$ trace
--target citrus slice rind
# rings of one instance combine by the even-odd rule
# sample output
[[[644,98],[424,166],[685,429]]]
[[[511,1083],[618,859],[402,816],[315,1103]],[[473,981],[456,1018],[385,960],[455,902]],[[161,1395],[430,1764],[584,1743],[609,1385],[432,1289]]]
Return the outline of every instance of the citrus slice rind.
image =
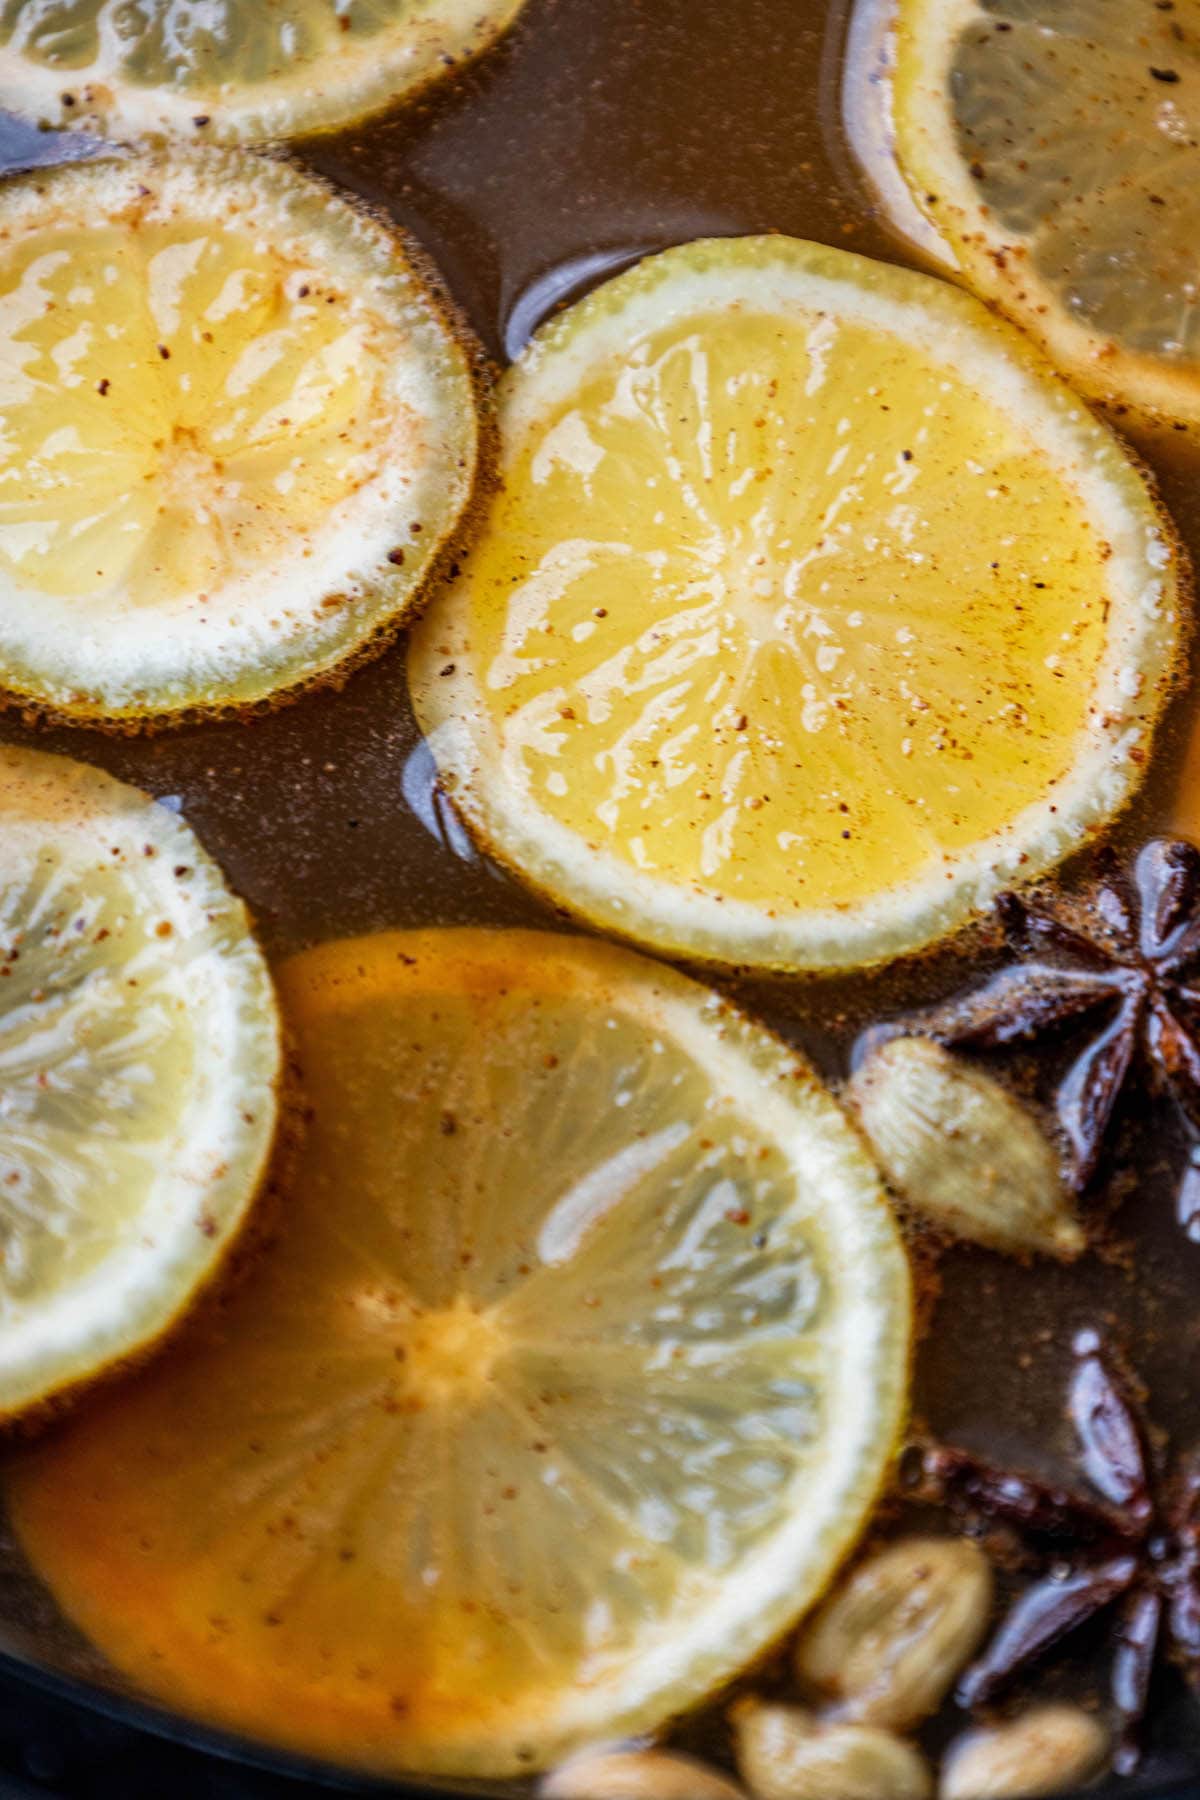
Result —
[[[502,489],[458,581],[440,594],[412,637],[409,684],[448,793],[484,845],[537,888],[596,925],[670,952],[727,963],[810,969],[861,966],[921,948],[966,922],[1005,887],[1045,871],[1108,822],[1135,790],[1176,664],[1181,559],[1170,524],[1124,449],[1013,330],[947,284],[820,246],[772,238],[694,243],[645,260],[544,328],[501,385]]]
[[[262,1187],[274,1137],[281,1058],[279,1027],[271,981],[242,909],[189,828],[168,810],[95,769],[54,756],[0,746],[0,1283],[0,1417],[41,1404],[148,1348],[172,1325],[223,1261]]]
[[[843,50],[840,101],[841,124],[851,154],[875,209],[912,249],[937,271],[951,273],[957,268],[954,253],[915,199],[896,160],[893,103],[897,0],[853,0]]]
[[[37,172],[0,188],[0,332],[5,432],[0,448],[0,688],[51,713],[128,727],[267,702],[341,673],[402,624],[460,530],[471,503],[480,453],[474,359],[399,233],[284,163],[235,152],[191,151]]]
[[[705,988],[608,945],[541,934],[451,930],[389,934],[326,946],[284,965],[280,986],[314,1116],[278,1243],[209,1329],[12,1469],[8,1495],[21,1544],[68,1614],[123,1673],[170,1703],[260,1739],[373,1769],[498,1776],[540,1768],[585,1741],[655,1727],[732,1675],[816,1599],[864,1524],[888,1468],[905,1412],[910,1331],[908,1267],[872,1162],[832,1098],[796,1055]]]
[[[1200,327],[1196,319],[1193,245],[1199,224],[1200,129],[1193,88],[1200,71],[1200,42],[1191,8],[1164,8],[1150,0],[1067,0],[1049,7],[1020,0],[900,0],[894,111],[898,160],[915,200],[955,251],[965,280],[1039,340],[1057,365],[1084,393],[1118,412],[1195,427],[1200,423]]]
[[[161,0],[138,10],[114,0],[60,0],[50,9],[34,0],[17,0],[0,12],[0,105],[45,127],[82,129],[115,139],[166,137],[227,142],[260,142],[334,130],[415,95],[484,51],[515,18],[522,0],[289,0],[264,6],[260,0],[207,0],[202,8],[181,0]]]

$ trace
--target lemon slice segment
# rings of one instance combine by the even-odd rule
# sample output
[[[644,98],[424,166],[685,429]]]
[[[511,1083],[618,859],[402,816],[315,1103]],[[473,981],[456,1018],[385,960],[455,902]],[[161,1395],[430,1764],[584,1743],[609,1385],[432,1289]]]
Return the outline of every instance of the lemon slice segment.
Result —
[[[1195,0],[1164,8],[1154,0],[900,0],[894,104],[897,153],[915,198],[951,244],[968,281],[1030,331],[1085,393],[1117,408],[1194,426],[1200,423],[1200,331],[1194,247],[1200,224],[1200,11]]]
[[[70,1615],[120,1669],[175,1705],[270,1741],[374,1768],[502,1775],[548,1763],[584,1740],[653,1726],[733,1673],[814,1600],[863,1524],[886,1470],[905,1408],[910,1292],[905,1259],[872,1165],[833,1100],[796,1056],[705,988],[607,945],[540,934],[450,930],[355,939],[302,955],[282,970],[280,986],[316,1117],[278,1246],[209,1332],[14,1468],[9,1495],[22,1545]]]
[[[396,233],[285,165],[233,152],[195,151],[41,172],[0,189],[0,687],[58,714],[127,724],[255,703],[328,677],[402,622],[459,525],[471,497],[479,445],[471,358]]]
[[[53,128],[77,127],[120,139],[163,135],[228,142],[270,140],[335,129],[415,94],[484,50],[514,19],[523,0],[268,0],[158,0],[133,7],[122,0],[10,0],[0,11],[0,106]]]
[[[35,1406],[147,1347],[167,1330],[222,1261],[260,1189],[274,1136],[281,1051],[273,988],[244,913],[191,831],[171,812],[97,770],[54,756],[0,746],[0,1354],[0,1417]]]
[[[814,968],[865,964],[920,947],[965,921],[1004,885],[1046,869],[1110,817],[1134,789],[1175,660],[1179,574],[1169,526],[1122,448],[1012,331],[969,297],[935,280],[815,245],[770,238],[696,243],[644,261],[545,328],[506,379],[502,396],[503,490],[458,583],[439,596],[414,637],[410,669],[414,701],[450,794],[484,842],[534,884],[594,922],[670,951],[731,962]]]

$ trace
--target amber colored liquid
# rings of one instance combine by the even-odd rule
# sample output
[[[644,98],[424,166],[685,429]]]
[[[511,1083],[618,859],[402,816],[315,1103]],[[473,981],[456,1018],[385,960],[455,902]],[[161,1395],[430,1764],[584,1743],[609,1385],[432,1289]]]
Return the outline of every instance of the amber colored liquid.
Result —
[[[842,139],[838,114],[845,4],[837,0],[531,0],[510,39],[438,95],[398,116],[300,148],[301,161],[390,213],[426,245],[491,356],[505,361],[552,309],[642,254],[698,235],[782,231],[896,261],[919,261],[878,216]],[[406,696],[402,645],[334,692],[302,701],[265,720],[182,729],[145,739],[119,739],[88,730],[34,730],[13,713],[0,717],[0,737],[26,739],[92,761],[180,806],[252,908],[269,951],[278,954],[330,936],[435,922],[555,925],[549,910],[475,855],[438,797]],[[1143,1117],[1130,1122],[1131,1195],[1112,1219],[1109,1251],[1070,1269],[1016,1264],[965,1249],[945,1257],[917,1370],[917,1413],[940,1433],[1018,1462],[1071,1474],[1071,1445],[1061,1414],[1061,1375],[1073,1331],[1084,1322],[1115,1324],[1153,1394],[1156,1417],[1185,1443],[1200,1437],[1200,1252],[1173,1224],[1174,1122],[1142,1101]],[[961,945],[869,981],[728,984],[836,1076],[859,1029],[873,1017],[964,984],[978,967]],[[1119,833],[1129,843],[1171,827],[1200,837],[1200,735],[1187,747],[1195,696],[1188,688],[1171,708],[1144,791]],[[114,1681],[60,1623],[11,1558],[0,1574],[0,1644],[43,1663]],[[1159,1754],[1148,1761],[1144,1779],[1200,1765],[1194,1718],[1168,1683]],[[1200,470],[1149,451],[1171,512],[1200,559]],[[13,166],[62,154],[60,141],[0,123],[0,160]]]

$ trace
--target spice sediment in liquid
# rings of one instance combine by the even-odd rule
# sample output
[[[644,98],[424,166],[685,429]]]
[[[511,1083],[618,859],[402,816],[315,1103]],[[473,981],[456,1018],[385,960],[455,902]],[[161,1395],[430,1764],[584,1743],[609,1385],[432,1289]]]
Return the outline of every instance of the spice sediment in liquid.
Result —
[[[301,161],[394,216],[426,246],[492,357],[504,361],[552,309],[648,251],[698,236],[778,231],[917,266],[922,262],[876,215],[838,130],[840,55],[845,23],[841,0],[745,0],[731,29],[729,8],[714,0],[531,0],[511,37],[449,86],[399,115],[299,147]],[[249,723],[208,724],[130,740],[82,730],[32,730],[13,713],[0,717],[0,738],[32,741],[99,764],[181,808],[247,901],[272,954],[379,927],[436,923],[557,924],[552,912],[477,856],[432,785],[433,766],[409,710],[402,645],[346,684]],[[1146,1109],[1131,1194],[1114,1222],[1114,1253],[1070,1268],[1040,1263],[1026,1270],[974,1250],[945,1257],[934,1326],[919,1355],[917,1408],[937,1432],[1017,1463],[1042,1461],[1050,1444],[1070,1469],[1071,1437],[1059,1411],[1064,1359],[1076,1327],[1114,1320],[1155,1397],[1156,1417],[1188,1441],[1195,1435],[1200,1318],[1194,1303],[1200,1248],[1182,1242],[1173,1222],[1171,1121]],[[914,964],[855,982],[726,984],[833,1074],[844,1070],[855,1033],[869,1018],[949,992],[974,973],[960,944]],[[1187,749],[1195,697],[1185,690],[1168,715],[1145,788],[1118,834],[1131,844],[1167,827],[1200,836],[1200,748]],[[1175,522],[1200,557],[1200,450],[1149,454]],[[77,151],[78,144],[14,128],[0,134],[0,156],[12,167]]]

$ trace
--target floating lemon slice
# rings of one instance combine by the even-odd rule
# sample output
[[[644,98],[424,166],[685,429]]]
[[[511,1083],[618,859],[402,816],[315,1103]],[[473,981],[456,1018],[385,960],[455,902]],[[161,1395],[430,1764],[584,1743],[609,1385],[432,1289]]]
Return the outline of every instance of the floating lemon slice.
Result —
[[[0,687],[57,714],[129,724],[262,701],[329,676],[402,622],[464,515],[475,479],[478,439],[471,358],[395,232],[285,165],[233,152],[194,151],[165,157],[87,164],[24,178],[0,190]]]
[[[282,970],[281,987],[315,1116],[279,1243],[208,1331],[15,1466],[9,1494],[21,1543],[66,1610],[118,1668],[173,1704],[264,1739],[375,1769],[499,1775],[537,1767],[585,1740],[652,1727],[732,1674],[817,1597],[863,1524],[888,1466],[905,1406],[910,1326],[907,1266],[871,1163],[832,1099],[795,1055],[703,987],[607,945],[538,934],[451,930],[361,938],[304,954]]]
[[[94,769],[62,758],[0,746],[0,1345],[0,1416],[12,1417],[152,1345],[173,1323],[227,1254],[262,1183],[274,1135],[281,1053],[273,986],[242,909],[189,829],[167,809]]]
[[[485,49],[515,17],[522,0],[203,0],[159,0],[137,6],[121,0],[10,0],[0,12],[0,106],[54,128],[79,127],[118,139],[160,134],[227,141],[260,141],[341,127],[425,88]]]
[[[731,962],[816,968],[870,963],[924,945],[965,921],[1004,885],[1047,869],[1114,813],[1135,787],[1175,661],[1179,575],[1169,527],[1123,449],[1014,333],[967,296],[935,280],[811,244],[773,238],[696,243],[645,261],[545,327],[505,381],[503,491],[460,580],[437,600],[416,635],[410,668],[415,704],[452,797],[485,843],[555,899],[600,924],[670,951]]]
[[[1200,230],[1200,8],[1194,0],[1164,6],[1160,0],[899,0],[899,38],[894,101],[897,153],[915,197],[953,248],[969,282],[1027,328],[1086,393],[1110,404],[1194,426],[1200,423],[1200,284],[1194,247]]]

